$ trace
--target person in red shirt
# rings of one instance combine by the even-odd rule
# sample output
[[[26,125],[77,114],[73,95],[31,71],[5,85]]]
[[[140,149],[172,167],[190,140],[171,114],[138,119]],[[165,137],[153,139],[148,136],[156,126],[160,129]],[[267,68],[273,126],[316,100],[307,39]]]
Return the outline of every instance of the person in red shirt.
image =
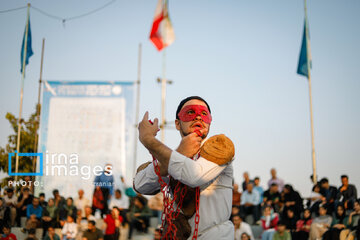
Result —
[[[106,225],[104,240],[115,240],[119,239],[120,233],[120,225],[123,220],[122,216],[120,216],[120,211],[117,207],[113,207],[113,208],[110,214],[107,214],[104,220],[104,222]]]
[[[11,229],[10,227],[5,225],[2,230],[3,230],[3,234],[2,234],[0,239],[3,240],[17,240],[17,238],[12,232],[11,234]]]

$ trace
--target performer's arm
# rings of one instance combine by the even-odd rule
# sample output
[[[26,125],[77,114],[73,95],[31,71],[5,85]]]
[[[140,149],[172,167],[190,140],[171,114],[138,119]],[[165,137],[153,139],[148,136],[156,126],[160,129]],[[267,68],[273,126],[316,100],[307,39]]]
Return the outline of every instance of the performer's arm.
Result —
[[[143,169],[137,172],[134,179],[134,189],[138,192],[142,194],[149,195],[153,195],[160,191],[160,185],[158,182],[158,177],[154,171],[154,167],[152,163],[151,163]],[[167,177],[163,177],[164,182],[168,182],[168,178]]]

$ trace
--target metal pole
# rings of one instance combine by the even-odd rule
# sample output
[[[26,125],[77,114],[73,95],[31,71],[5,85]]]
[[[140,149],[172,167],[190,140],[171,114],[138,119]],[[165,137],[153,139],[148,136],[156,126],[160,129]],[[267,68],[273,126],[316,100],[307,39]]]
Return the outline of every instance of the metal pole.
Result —
[[[308,26],[307,11],[306,0],[304,0],[305,16],[305,20],[306,28],[305,26],[306,32],[306,39],[307,59],[308,78],[309,90],[309,94],[310,112],[311,132],[312,153],[312,158],[313,178],[313,183],[316,184],[317,182],[317,173],[316,164],[315,147],[314,132],[313,115],[312,96],[311,78],[310,63],[310,46],[308,43],[309,37]]]
[[[23,90],[24,86],[25,70],[25,66],[27,51],[27,43],[28,33],[29,21],[30,3],[28,3],[27,6],[27,19],[25,35],[24,48],[23,60],[22,67],[21,89],[20,94],[20,103],[19,112],[18,125],[17,140],[16,161],[15,172],[18,173],[19,155],[18,155],[20,151],[20,146],[21,126],[22,107],[23,103]],[[18,177],[19,176],[15,176],[15,181],[17,181]],[[8,167],[11,168],[11,166]]]
[[[139,115],[140,97],[140,92],[141,74],[141,62],[142,46],[140,42],[138,50],[138,62],[137,81],[137,86],[136,105],[136,112],[135,123],[136,123],[135,127],[139,126],[138,125],[139,119]],[[134,150],[133,170],[133,171],[135,175],[137,163],[137,148],[138,138],[137,140],[138,132],[136,128],[135,129]]]

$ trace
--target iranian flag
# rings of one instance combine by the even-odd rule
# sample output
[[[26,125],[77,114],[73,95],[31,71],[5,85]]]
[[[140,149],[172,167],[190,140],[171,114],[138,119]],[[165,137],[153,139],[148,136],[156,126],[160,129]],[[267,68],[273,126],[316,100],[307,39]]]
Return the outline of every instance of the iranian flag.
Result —
[[[174,42],[175,38],[175,36],[173,28],[169,17],[168,10],[168,4],[166,0],[159,0],[157,5],[153,22],[150,34],[150,39],[158,50],[160,51]]]

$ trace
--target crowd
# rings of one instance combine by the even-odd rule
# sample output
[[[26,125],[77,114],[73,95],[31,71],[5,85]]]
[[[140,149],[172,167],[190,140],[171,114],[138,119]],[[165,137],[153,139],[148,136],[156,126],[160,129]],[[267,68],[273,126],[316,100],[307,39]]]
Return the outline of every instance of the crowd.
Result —
[[[260,185],[260,177],[250,179],[248,171],[243,174],[242,191],[239,190],[239,185],[234,182],[233,189],[233,203],[231,219],[235,227],[235,240],[255,239],[253,234],[251,225],[260,225],[262,229],[261,239],[266,240],[316,240],[320,239],[329,240],[347,240],[360,239],[360,199],[357,198],[357,190],[355,186],[349,183],[349,178],[346,174],[341,176],[341,185],[337,188],[329,183],[328,179],[324,177],[313,186],[311,194],[308,198],[302,198],[300,194],[290,184],[286,184],[282,179],[278,177],[275,169],[270,169],[271,177],[267,183],[267,190],[263,189]]]
[[[76,198],[70,196],[64,197],[56,188],[52,192],[52,196],[47,197],[44,193],[40,193],[38,198],[34,196],[29,184],[23,184],[17,189],[9,187],[5,189],[0,197],[0,240],[22,240],[11,231],[14,227],[19,228],[23,234],[27,236],[26,240],[38,239],[37,231],[41,230],[42,234],[41,239],[48,240],[115,240],[119,239],[121,229],[128,228],[128,239],[131,239],[134,228],[141,232],[147,232],[149,225],[150,218],[159,216],[160,209],[158,201],[154,200],[149,204],[146,198],[135,193],[133,189],[125,186],[124,189],[114,189],[114,181],[113,176],[106,176],[105,172],[101,175],[96,177],[94,183],[94,188],[91,199],[85,198],[85,193],[83,189],[79,189]],[[32,180],[27,176],[20,180],[26,183]],[[152,211],[148,206],[154,206]],[[121,177],[122,183],[126,182]]]

